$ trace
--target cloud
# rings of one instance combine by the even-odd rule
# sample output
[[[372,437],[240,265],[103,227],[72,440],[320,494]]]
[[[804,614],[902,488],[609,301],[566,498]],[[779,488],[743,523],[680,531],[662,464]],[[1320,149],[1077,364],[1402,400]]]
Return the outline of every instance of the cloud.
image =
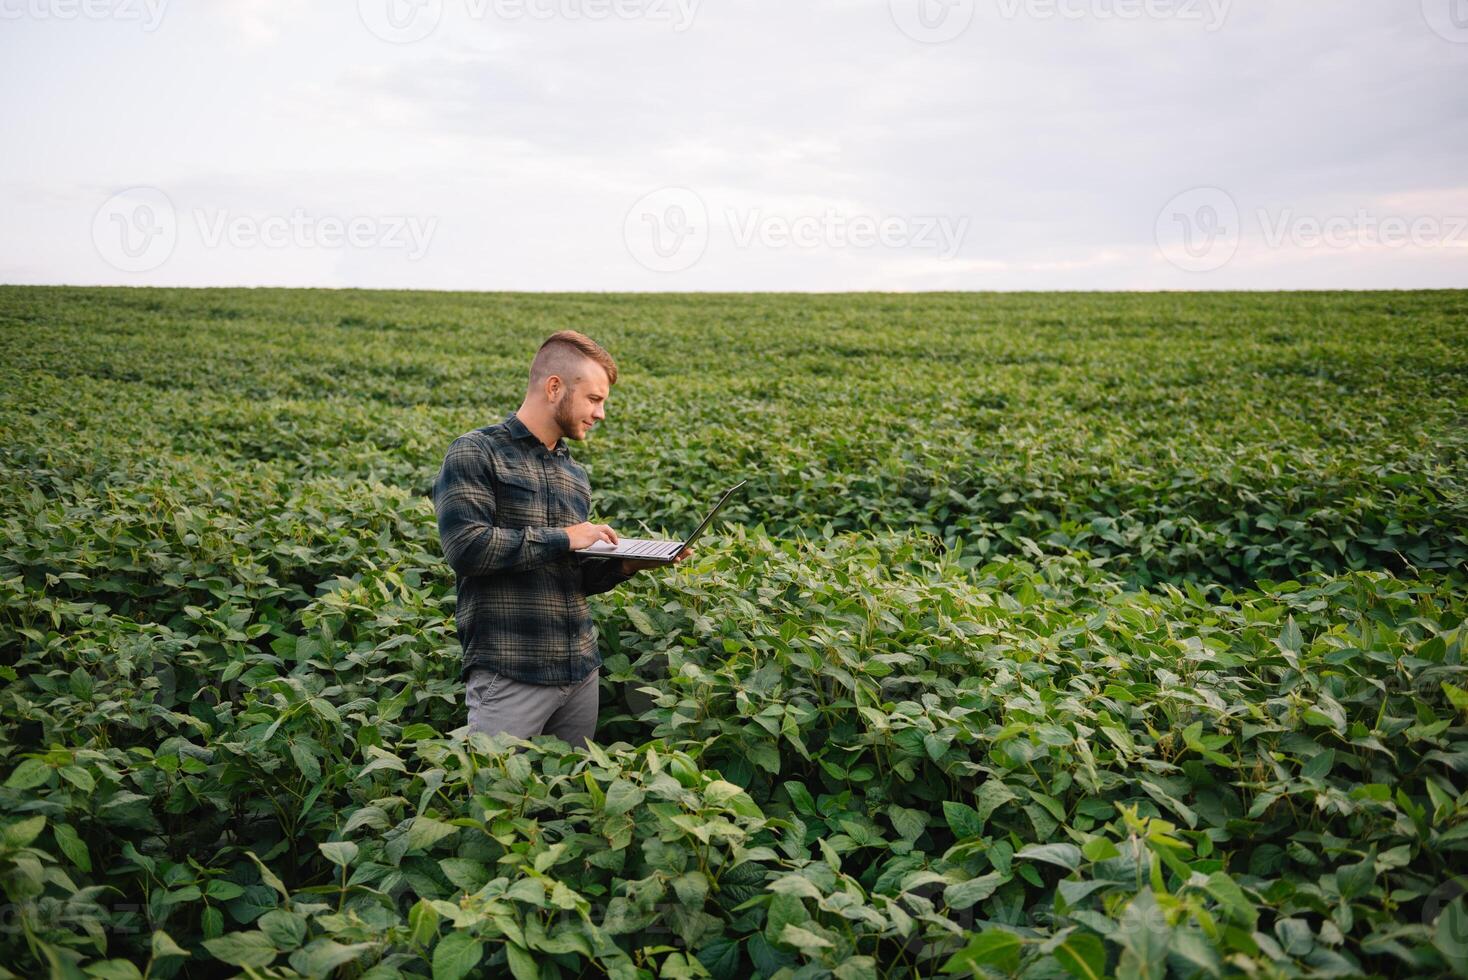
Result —
[[[1331,0],[1222,0],[1218,29],[1176,17],[1118,19],[1112,0],[979,0],[969,28],[944,44],[921,44],[899,27],[886,0],[692,4],[686,31],[632,2],[632,15],[592,19],[578,0],[525,0],[546,16],[511,16],[490,0],[444,0],[433,32],[414,44],[376,37],[352,4],[310,6],[275,0],[213,0],[205,8],[172,8],[162,29],[146,37],[22,23],[26,43],[5,77],[18,86],[43,61],[76,84],[8,101],[0,122],[46,151],[0,161],[0,199],[14,216],[0,262],[13,278],[179,282],[268,281],[555,289],[1127,288],[1462,285],[1461,250],[1435,246],[1318,248],[1262,241],[1283,214],[1329,217],[1367,210],[1442,220],[1465,210],[1460,163],[1468,154],[1468,92],[1460,83],[1468,51],[1429,28],[1416,4],[1343,6]],[[110,193],[135,183],[159,187],[194,206],[274,213],[422,214],[439,219],[432,250],[412,266],[393,255],[190,252],[186,246],[156,273],[122,275],[101,265],[89,239],[90,216]],[[1219,187],[1240,213],[1236,256],[1204,274],[1172,266],[1155,238],[1165,204],[1192,187]],[[624,233],[632,205],[660,188],[689,188],[709,214],[707,254],[672,274],[642,267]],[[866,219],[907,222],[896,246],[861,246],[830,230],[832,212],[843,223]],[[914,244],[913,224],[931,218],[965,230],[949,258]],[[815,234],[815,246],[781,244],[779,234],[735,234],[787,225]]]

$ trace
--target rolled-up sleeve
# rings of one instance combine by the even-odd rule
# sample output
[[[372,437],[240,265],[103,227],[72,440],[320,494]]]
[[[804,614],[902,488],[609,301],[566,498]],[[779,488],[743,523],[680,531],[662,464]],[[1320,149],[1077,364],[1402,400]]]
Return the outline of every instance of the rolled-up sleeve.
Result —
[[[509,528],[495,526],[495,505],[490,454],[472,434],[455,439],[449,449],[432,489],[432,499],[436,513],[441,545],[446,559],[459,576],[477,576],[534,567],[565,556],[570,552],[569,536],[563,528]]]

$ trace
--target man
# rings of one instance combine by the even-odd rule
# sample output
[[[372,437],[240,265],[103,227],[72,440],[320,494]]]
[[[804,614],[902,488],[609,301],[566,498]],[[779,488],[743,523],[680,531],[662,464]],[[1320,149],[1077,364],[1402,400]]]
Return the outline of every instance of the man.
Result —
[[[619,537],[610,526],[587,522],[591,493],[585,470],[570,457],[565,439],[582,440],[605,415],[605,402],[618,374],[615,362],[603,348],[578,331],[561,331],[547,338],[532,361],[528,390],[520,407],[502,422],[466,433],[452,442],[432,491],[442,549],[457,578],[456,624],[464,659],[462,670],[470,731],[525,737],[550,733],[577,747],[593,738],[598,712],[600,655],[586,597],[609,590],[655,562],[592,558],[572,553],[601,540],[616,544]]]

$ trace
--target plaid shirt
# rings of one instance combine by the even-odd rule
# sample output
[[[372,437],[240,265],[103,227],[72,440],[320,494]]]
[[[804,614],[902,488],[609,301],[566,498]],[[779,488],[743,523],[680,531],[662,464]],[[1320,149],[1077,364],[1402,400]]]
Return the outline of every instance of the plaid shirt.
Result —
[[[462,680],[475,668],[486,667],[518,681],[543,685],[563,685],[582,680],[602,663],[586,596],[609,590],[629,578],[619,561],[572,555],[565,527],[588,520],[591,493],[586,471],[572,459],[562,439],[550,452],[513,412],[504,421],[466,433],[452,442],[432,490],[442,550],[457,579],[456,626],[463,653]]]

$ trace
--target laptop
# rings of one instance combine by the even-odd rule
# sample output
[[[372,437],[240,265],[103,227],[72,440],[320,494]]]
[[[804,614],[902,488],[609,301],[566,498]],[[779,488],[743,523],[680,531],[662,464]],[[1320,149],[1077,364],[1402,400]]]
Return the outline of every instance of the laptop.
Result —
[[[748,480],[741,480],[738,484],[725,491],[709,513],[692,533],[684,540],[642,539],[619,537],[619,543],[614,546],[602,540],[573,553],[597,558],[623,558],[671,563],[684,548],[691,547],[706,529],[714,517],[733,493],[745,485]]]

